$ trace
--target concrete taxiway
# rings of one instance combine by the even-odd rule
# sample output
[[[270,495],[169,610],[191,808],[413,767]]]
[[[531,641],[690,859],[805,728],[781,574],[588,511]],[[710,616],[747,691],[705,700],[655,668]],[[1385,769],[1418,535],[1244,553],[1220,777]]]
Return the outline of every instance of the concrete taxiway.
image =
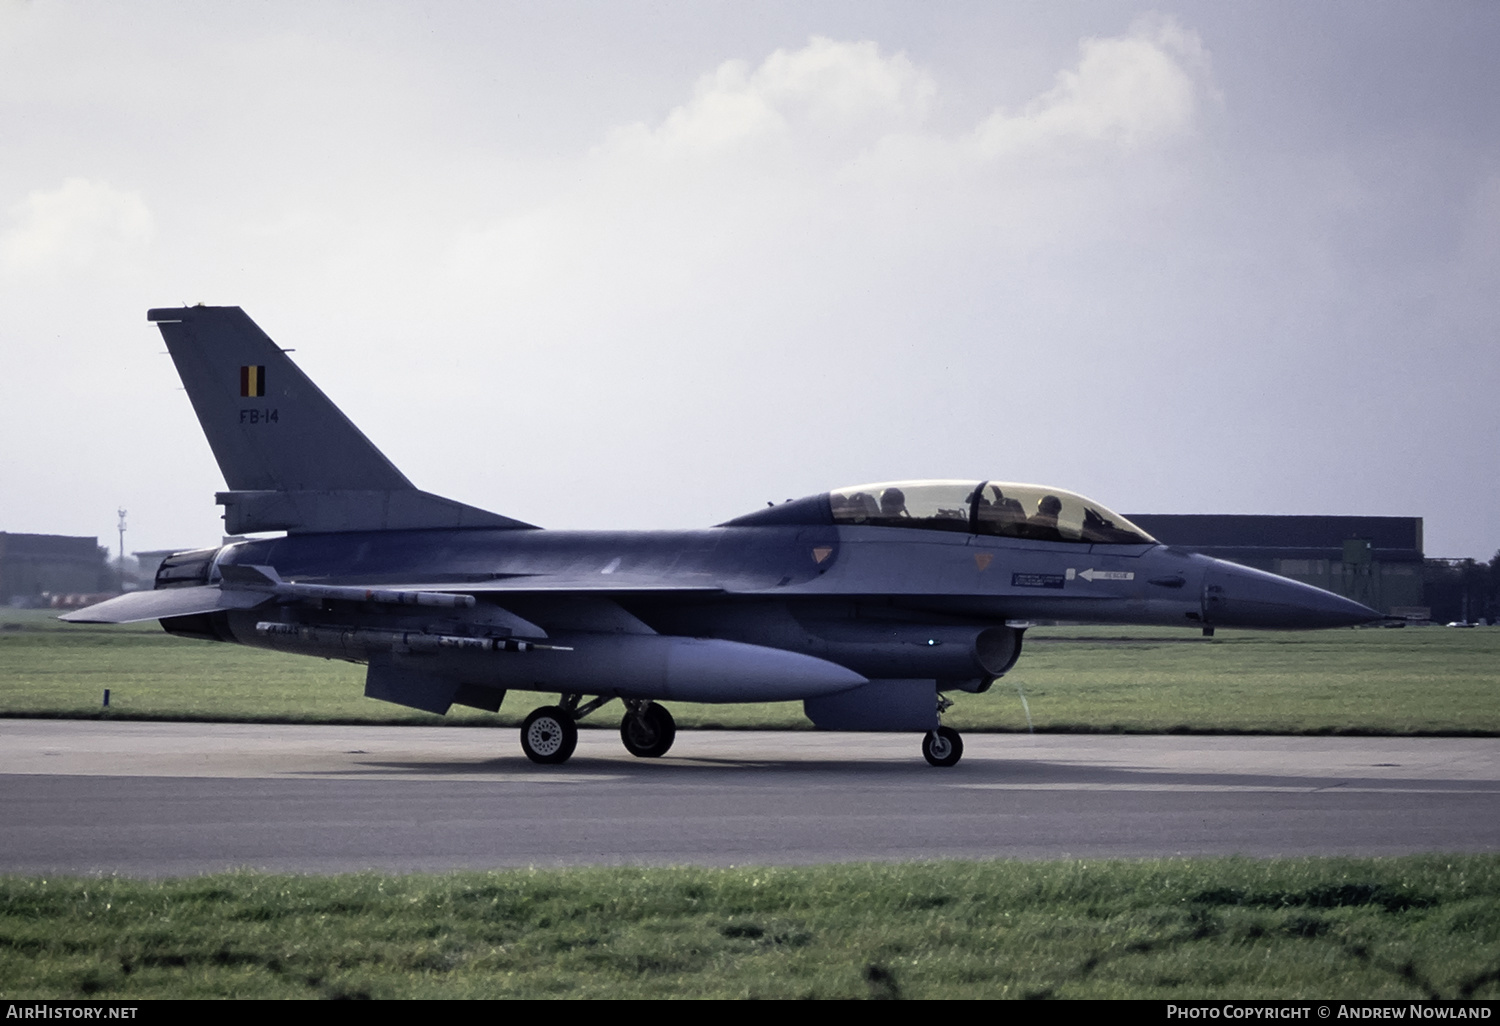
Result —
[[[1500,739],[1312,738],[967,734],[964,762],[949,770],[927,767],[914,736],[796,732],[683,731],[666,759],[638,760],[625,753],[615,730],[582,730],[576,756],[563,767],[537,767],[521,756],[513,729],[307,726],[0,720],[0,871],[15,873],[115,873],[144,876],[202,873],[240,867],[301,872],[438,870],[532,865],[804,863],[895,859],[1117,857],[1235,854],[1266,856],[1500,851]]]

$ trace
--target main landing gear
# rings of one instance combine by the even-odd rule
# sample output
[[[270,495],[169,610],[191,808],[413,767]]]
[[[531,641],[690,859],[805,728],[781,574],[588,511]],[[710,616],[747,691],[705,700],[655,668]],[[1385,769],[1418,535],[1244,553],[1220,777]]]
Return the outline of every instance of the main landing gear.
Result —
[[[963,753],[963,744],[960,734],[952,728],[943,725],[923,736],[922,753],[927,762],[934,767],[951,767],[959,762]]]
[[[665,754],[671,747],[675,739],[675,721],[667,709],[653,702],[626,700],[627,712],[622,721],[620,731],[623,744],[632,755],[643,758],[656,758]]]
[[[566,762],[574,752],[578,739],[577,721],[609,702],[611,698],[597,698],[583,706],[579,705],[581,695],[563,695],[560,705],[536,709],[525,720],[520,731],[521,746],[528,759],[537,764],[554,765]],[[676,730],[675,721],[667,709],[649,700],[625,700],[627,710],[620,727],[621,739],[626,749],[636,757],[655,758],[662,756],[673,746]]]
[[[526,755],[532,762],[540,764],[561,764],[570,758],[576,748],[578,732],[575,719],[568,711],[560,707],[543,707],[532,712],[525,720],[520,732],[521,745]]]

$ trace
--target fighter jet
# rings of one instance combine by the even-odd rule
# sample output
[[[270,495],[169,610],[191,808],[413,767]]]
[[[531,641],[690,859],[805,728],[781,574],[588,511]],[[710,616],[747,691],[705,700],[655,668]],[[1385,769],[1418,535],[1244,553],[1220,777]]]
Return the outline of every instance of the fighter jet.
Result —
[[[547,530],[418,490],[238,307],[151,309],[229,489],[217,495],[229,536],[243,536],[216,548],[178,553],[163,561],[152,591],[132,593],[62,617],[66,621],[119,623],[155,619],[175,635],[363,663],[366,696],[440,714],[458,704],[496,712],[509,690],[556,692],[559,702],[530,712],[520,730],[521,749],[533,763],[563,764],[575,750],[578,721],[618,698],[625,709],[619,733],[628,752],[649,759],[669,752],[677,728],[663,701],[731,703],[799,700],[818,729],[919,733],[923,755],[932,766],[954,766],[963,754],[962,738],[940,720],[958,693],[982,693],[1015,665],[1030,621],[1288,629],[1328,628],[1380,619],[1376,610],[1299,582],[1169,547],[1099,503],[1059,488],[984,479],[899,481],[845,487],[759,509],[708,529],[641,532]]]

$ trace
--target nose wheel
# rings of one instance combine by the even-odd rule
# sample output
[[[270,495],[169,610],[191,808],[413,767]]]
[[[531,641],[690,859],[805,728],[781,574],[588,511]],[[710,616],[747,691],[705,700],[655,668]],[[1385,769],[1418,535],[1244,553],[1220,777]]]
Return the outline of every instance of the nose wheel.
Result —
[[[960,734],[950,727],[940,726],[924,736],[922,743],[922,753],[927,762],[934,767],[951,767],[959,762],[963,753],[963,744]]]
[[[520,738],[523,751],[532,762],[540,764],[561,764],[568,760],[576,748],[578,736],[574,717],[561,707],[544,707],[535,710],[528,716],[521,727]]]
[[[675,721],[667,709],[655,703],[646,703],[642,708],[631,702],[621,724],[621,737],[625,748],[633,755],[644,758],[656,758],[665,754],[671,747],[675,739]]]

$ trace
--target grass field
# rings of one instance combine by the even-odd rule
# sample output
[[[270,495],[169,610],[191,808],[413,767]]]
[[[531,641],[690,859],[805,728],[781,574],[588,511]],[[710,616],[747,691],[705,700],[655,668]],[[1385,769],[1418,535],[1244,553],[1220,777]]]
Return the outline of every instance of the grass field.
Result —
[[[0,879],[0,996],[25,998],[278,997],[626,997],[1491,998],[1500,997],[1500,856],[1456,856],[1369,860],[1175,860],[1144,862],[958,863],[731,869],[615,869],[473,873],[442,876],[313,878],[242,874],[165,881]]]
[[[984,695],[960,695],[945,721],[962,730],[1026,730],[1028,710],[1036,730],[1304,733],[1500,734],[1500,629],[1405,628],[1291,633],[1221,631],[1212,640],[1184,630],[1097,628],[1032,628],[1018,666]],[[167,636],[154,623],[116,627],[62,625],[46,612],[0,612],[0,715],[99,716],[103,690],[111,689],[111,717],[316,722],[516,724],[535,706],[555,702],[555,696],[513,693],[498,716],[457,707],[445,719],[363,698],[363,667]],[[799,703],[727,706],[669,703],[681,727],[810,728]],[[613,729],[619,719],[616,705],[582,724]]]

